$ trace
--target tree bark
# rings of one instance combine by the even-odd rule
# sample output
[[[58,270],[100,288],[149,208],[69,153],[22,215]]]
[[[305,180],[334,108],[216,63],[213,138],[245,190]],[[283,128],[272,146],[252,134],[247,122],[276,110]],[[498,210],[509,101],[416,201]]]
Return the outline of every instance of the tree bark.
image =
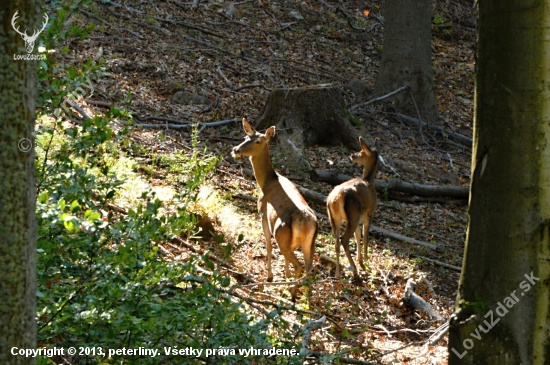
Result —
[[[379,73],[375,85],[375,95],[383,95],[406,85],[410,86],[412,94],[419,110],[422,121],[432,123],[438,123],[438,112],[433,85],[433,74],[431,56],[431,0],[386,0],[384,14],[385,14],[384,41]],[[410,92],[402,92],[392,98],[403,110],[408,115],[418,115],[411,99]]]
[[[449,337],[449,364],[550,364],[550,11],[546,1],[487,0],[478,2],[478,42],[476,58],[475,106],[471,193],[468,227],[463,268],[458,290],[457,307],[452,319]]]
[[[331,145],[335,146],[344,145],[351,149],[356,150],[360,148],[358,141],[359,134],[352,125],[353,117],[347,110],[341,91],[336,87],[328,85],[319,85],[303,88],[275,89],[270,93],[262,114],[255,123],[255,129],[266,129],[273,125],[282,130],[289,130],[288,134],[293,134],[298,137],[293,139],[303,143],[303,146],[308,147],[316,145]]]
[[[0,131],[0,299],[0,364],[35,364],[36,358],[12,355],[12,348],[23,349],[36,349],[36,254],[35,183],[34,149],[32,145],[35,115],[37,61],[14,60],[14,54],[23,55],[27,54],[22,37],[13,30],[11,23],[12,17],[17,10],[20,16],[17,20],[20,29],[28,29],[28,34],[32,34],[33,29],[40,29],[39,1],[29,0],[0,0],[0,113],[3,122]]]

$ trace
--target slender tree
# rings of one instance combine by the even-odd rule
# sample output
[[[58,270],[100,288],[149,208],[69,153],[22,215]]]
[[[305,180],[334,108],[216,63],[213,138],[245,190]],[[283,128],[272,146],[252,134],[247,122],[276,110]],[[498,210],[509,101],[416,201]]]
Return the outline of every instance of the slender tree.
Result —
[[[438,123],[438,112],[433,85],[433,73],[431,57],[431,0],[386,0],[384,14],[384,39],[381,63],[375,86],[375,94],[380,95],[385,94],[406,85],[410,87],[423,121],[434,123]],[[402,92],[393,98],[408,114],[416,115],[416,109],[408,92]]]
[[[474,148],[470,202],[468,214],[469,221],[462,274],[460,281],[456,311],[451,320],[449,348],[449,364],[550,364],[550,5],[543,1],[483,0],[477,2],[478,38],[476,72],[474,131]]]
[[[27,55],[27,49],[21,35],[16,32],[12,26],[12,18],[17,10],[19,16],[16,20],[22,33],[27,28],[27,34],[32,37],[33,29],[40,29],[39,1],[31,0],[1,0],[0,5],[0,114],[0,225],[0,364],[34,364],[36,359],[29,357],[12,355],[12,348],[31,349],[36,348],[36,264],[35,177],[34,152],[32,145],[35,115],[37,61],[15,60],[13,55]]]

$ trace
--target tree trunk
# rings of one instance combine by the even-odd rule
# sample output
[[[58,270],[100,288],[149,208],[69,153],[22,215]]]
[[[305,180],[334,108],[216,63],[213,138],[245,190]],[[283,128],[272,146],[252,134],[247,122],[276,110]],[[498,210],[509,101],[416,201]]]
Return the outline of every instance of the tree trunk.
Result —
[[[288,130],[287,134],[295,135],[294,141],[302,142],[305,147],[317,145],[331,145],[335,146],[344,145],[353,150],[359,150],[358,133],[352,125],[355,120],[347,110],[341,91],[336,87],[328,85],[320,85],[303,88],[274,89],[269,96],[262,114],[258,119],[255,126],[256,129],[266,129],[273,125],[282,130]]]
[[[449,339],[449,364],[550,364],[550,72],[550,12],[547,2],[521,2],[510,0],[478,1],[478,38],[475,91],[474,146],[468,227],[463,268],[459,286],[456,311],[452,318]]]
[[[40,29],[39,2],[30,0],[0,1],[0,105],[0,113],[2,120],[0,131],[0,299],[0,364],[35,364],[36,358],[12,355],[12,348],[23,349],[36,349],[36,232],[35,209],[35,175],[33,139],[35,113],[37,61],[14,60],[14,55],[27,55],[22,37],[13,30],[11,23],[12,17],[17,10],[20,16],[17,20],[20,29],[28,29],[28,34],[32,34],[34,29]]]
[[[423,122],[438,123],[438,112],[433,85],[433,74],[431,56],[431,0],[386,0],[384,14],[385,14],[384,41],[379,73],[375,85],[375,95],[382,95],[397,89],[402,86],[409,85],[418,108]],[[408,115],[417,116],[416,110],[410,96],[410,92],[406,91],[400,93],[391,99]]]

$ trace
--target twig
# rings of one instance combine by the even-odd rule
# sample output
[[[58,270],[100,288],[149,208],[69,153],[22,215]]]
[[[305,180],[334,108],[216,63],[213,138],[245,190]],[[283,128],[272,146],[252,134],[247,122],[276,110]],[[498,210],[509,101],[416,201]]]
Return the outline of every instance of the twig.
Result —
[[[410,243],[418,245],[429,248],[438,252],[442,252],[445,250],[440,246],[438,246],[412,238],[382,228],[371,225],[370,232],[380,233],[387,236],[394,238],[401,241]]]
[[[180,124],[184,124],[188,125],[189,123],[190,122],[185,122],[178,120],[169,118],[152,116],[140,117],[137,113],[133,113],[132,116],[134,118],[141,122],[144,122],[150,120],[155,120]]]
[[[233,84],[227,78],[224,74],[219,65],[217,67],[218,74],[219,73],[226,82],[228,84],[229,88],[233,90],[234,88]]]
[[[130,33],[137,37],[138,39],[145,40],[146,38],[142,36],[135,32],[125,28],[121,28],[117,27],[106,21],[84,10],[80,8],[79,11],[84,14],[88,17],[95,19],[111,27],[120,31],[125,31]]]
[[[315,330],[323,327],[326,321],[326,316],[323,316],[316,320],[309,320],[307,324],[303,326],[301,330],[303,334],[302,347],[299,354],[302,356],[309,355],[310,351],[308,347],[311,337],[311,333]]]
[[[349,111],[352,112],[359,108],[373,103],[378,102],[393,96],[405,90],[409,89],[411,88],[407,85],[403,86],[398,89],[387,94],[368,101],[363,103],[358,104],[350,108]]]
[[[443,151],[438,149],[427,142],[424,136],[422,129],[422,122],[420,113],[415,100],[411,89],[409,89],[409,93],[414,106],[417,113],[418,119],[421,123],[419,123],[419,130],[422,140],[428,147],[437,152],[443,155],[445,155],[446,152]],[[451,162],[451,168],[452,166],[452,160]]]
[[[163,128],[170,129],[182,129],[192,127],[193,123],[187,124],[135,124],[136,127],[144,128],[159,129]],[[233,123],[237,121],[237,119],[231,119],[229,120],[225,120],[216,122],[206,123],[198,123],[201,127],[199,133],[206,128],[211,127],[216,127]]]
[[[435,333],[428,339],[428,343],[430,346],[434,346],[449,330],[450,326],[449,325],[449,321],[447,321],[437,329]]]
[[[300,279],[292,281],[272,282],[257,282],[250,284],[245,284],[237,286],[239,288],[249,287],[256,286],[270,286],[287,285],[302,284],[306,278],[307,277],[303,276]]]
[[[388,195],[388,199],[409,203],[429,203],[448,204],[455,203],[453,204],[463,205],[467,204],[467,201],[463,199],[449,199],[437,197],[427,197],[409,196],[405,196],[392,193]]]
[[[463,135],[450,131],[446,130],[439,126],[433,125],[429,125],[415,118],[398,113],[386,113],[389,115],[393,115],[410,124],[417,124],[415,125],[421,124],[422,126],[439,133],[446,137],[453,140],[470,149],[474,140],[471,137]]]
[[[412,255],[414,256],[443,267],[456,271],[460,273],[462,270],[460,267],[442,262],[432,259],[422,256],[416,255]]]
[[[173,124],[135,124],[136,127],[143,128],[148,129],[146,128],[155,129],[159,129],[163,128],[168,129],[174,129],[176,130],[188,128],[190,127],[190,124],[179,125]]]
[[[249,58],[227,50],[211,44],[185,35],[180,35],[180,37],[181,37],[188,40],[205,46],[219,51],[233,56],[237,58],[243,59],[250,62],[254,63],[258,63],[258,61],[254,59]]]
[[[80,113],[84,118],[85,119],[89,120],[92,119],[80,106],[72,101],[68,98],[66,100],[69,105]]]

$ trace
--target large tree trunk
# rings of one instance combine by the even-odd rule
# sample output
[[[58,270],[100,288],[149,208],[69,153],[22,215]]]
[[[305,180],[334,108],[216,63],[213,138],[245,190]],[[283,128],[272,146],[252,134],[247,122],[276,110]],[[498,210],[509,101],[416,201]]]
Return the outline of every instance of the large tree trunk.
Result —
[[[419,110],[422,120],[429,123],[438,123],[438,112],[433,85],[433,74],[431,58],[431,0],[386,0],[384,14],[385,14],[384,41],[379,73],[375,85],[375,91],[376,95],[382,95],[406,85],[411,87],[412,94]],[[417,113],[408,91],[404,91],[392,98],[405,113],[416,117]]]
[[[550,364],[550,40],[550,10],[547,2],[521,2],[510,0],[487,0],[478,2],[478,46],[477,50],[474,133],[474,148],[469,216],[464,263],[458,291],[458,306],[452,320],[449,339],[449,364]]]
[[[8,0],[0,2],[0,105],[2,121],[0,131],[0,364],[35,364],[36,358],[12,355],[12,348],[25,349],[36,349],[36,258],[35,181],[34,150],[31,142],[33,138],[31,134],[34,130],[36,89],[36,61],[13,60],[15,54],[23,55],[27,54],[22,37],[13,30],[11,23],[12,16],[18,9],[20,17],[17,21],[20,29],[27,29],[30,35],[34,29],[39,29],[39,1]]]
[[[289,134],[296,135],[293,139],[303,143],[305,147],[317,145],[344,145],[353,150],[359,149],[358,137],[359,135],[350,122],[355,120],[347,110],[341,91],[336,87],[328,85],[317,85],[308,87],[284,89],[274,89],[269,96],[262,114],[255,123],[256,129],[266,129],[273,125]]]

